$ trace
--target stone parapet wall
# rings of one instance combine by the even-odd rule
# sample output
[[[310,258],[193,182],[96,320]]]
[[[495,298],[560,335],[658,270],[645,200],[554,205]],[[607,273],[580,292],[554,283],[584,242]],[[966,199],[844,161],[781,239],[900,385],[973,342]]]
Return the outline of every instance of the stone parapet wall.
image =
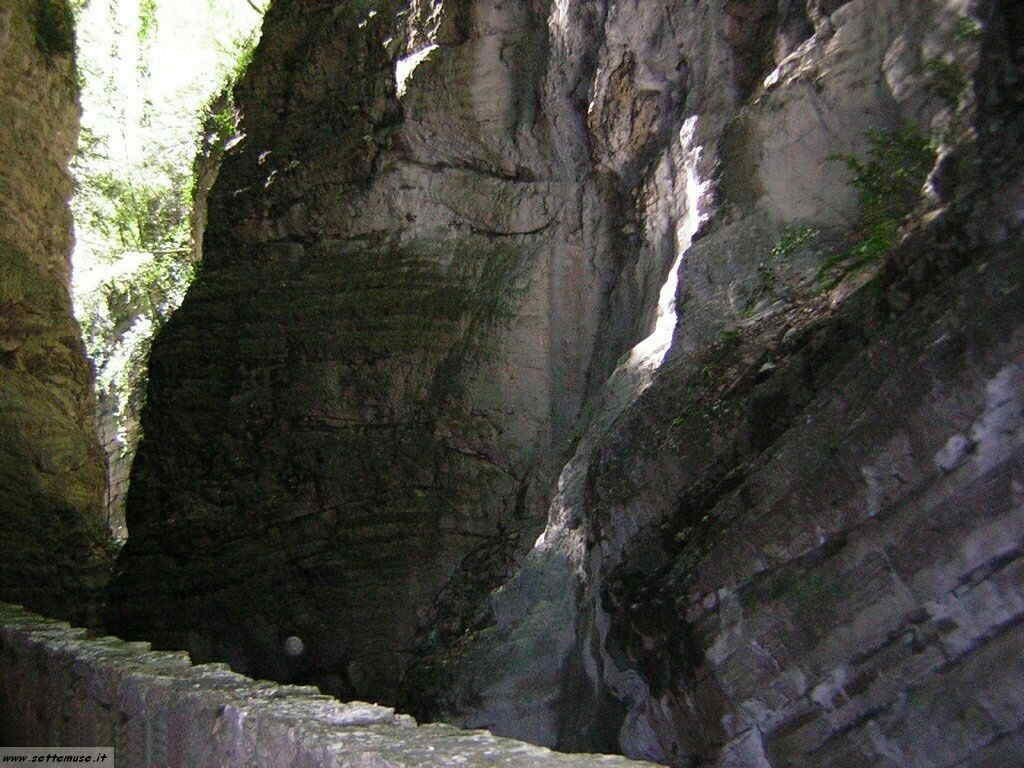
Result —
[[[443,725],[417,726],[414,720],[389,708],[362,702],[342,702],[319,693],[315,687],[283,685],[246,678],[222,664],[193,665],[185,652],[152,651],[148,643],[92,636],[85,630],[28,612],[19,606],[0,603],[0,744],[7,746],[114,746],[117,767],[153,766],[189,768],[243,766],[379,768],[474,766],[569,768],[588,766],[623,768],[652,765],[614,756],[568,755],[494,736],[485,731],[466,731]]]

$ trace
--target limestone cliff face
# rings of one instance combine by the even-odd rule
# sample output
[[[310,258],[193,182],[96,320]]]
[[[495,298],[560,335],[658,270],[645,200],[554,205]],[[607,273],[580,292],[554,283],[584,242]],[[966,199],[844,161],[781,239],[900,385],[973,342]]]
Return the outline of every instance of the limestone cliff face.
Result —
[[[77,137],[79,112],[73,60],[74,30],[66,3],[16,0],[0,10],[0,158],[0,403],[0,533],[4,555],[0,568],[0,596],[75,621],[93,623],[110,559],[103,510],[105,471],[93,424],[92,372],[85,358],[79,327],[72,317],[69,290],[71,237],[69,160]]]
[[[392,698],[410,656],[419,617],[472,550],[511,548],[542,485],[531,478],[545,471],[552,416],[547,353],[531,339],[547,335],[547,256],[538,233],[550,227],[558,201],[549,183],[516,179],[527,163],[546,162],[537,151],[510,172],[495,150],[468,142],[462,157],[433,158],[423,126],[403,118],[394,77],[398,8],[278,3],[269,13],[257,58],[237,94],[245,137],[226,157],[211,195],[202,275],[154,348],[144,433],[129,495],[130,541],[115,590],[114,627],[189,647],[197,657],[222,657],[253,674],[312,680],[341,695]],[[490,222],[477,186],[524,204],[504,207],[509,220]],[[285,656],[281,643],[292,634],[304,640],[303,655]],[[578,404],[582,384],[557,394]],[[456,120],[465,109],[453,101],[447,116]]]
[[[1009,3],[905,0],[648,2],[277,2],[267,15],[261,45],[237,93],[244,136],[227,154],[211,195],[202,275],[153,347],[148,410],[128,502],[129,537],[111,595],[112,629],[229,661],[242,672],[318,683],[339,694],[397,701],[416,712],[568,749],[614,750],[675,765],[983,765],[1019,760],[1020,567],[1022,460],[1021,210],[1019,13]],[[891,248],[866,250],[868,231],[846,161],[868,151],[867,129],[892,137],[909,126],[936,139],[935,164]]]

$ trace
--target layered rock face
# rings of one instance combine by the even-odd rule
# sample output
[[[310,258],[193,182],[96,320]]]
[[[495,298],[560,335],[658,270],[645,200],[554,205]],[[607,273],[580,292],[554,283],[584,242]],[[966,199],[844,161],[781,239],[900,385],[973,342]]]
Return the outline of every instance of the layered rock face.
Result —
[[[130,540],[114,595],[114,627],[191,649],[198,658],[223,658],[253,674],[312,681],[340,694],[392,698],[412,648],[417,623],[462,560],[474,550],[509,550],[542,489],[554,421],[579,408],[584,381],[553,386],[577,367],[550,361],[549,343],[569,346],[570,327],[597,316],[582,298],[558,310],[559,328],[551,330],[548,283],[555,279],[543,233],[555,226],[561,200],[538,148],[519,158],[502,123],[438,157],[430,120],[442,117],[471,127],[479,122],[461,90],[444,91],[445,72],[436,72],[433,101],[451,101],[438,111],[409,103],[425,120],[403,119],[394,76],[398,8],[370,12],[356,3],[320,8],[281,2],[268,15],[258,57],[237,94],[245,137],[225,158],[211,196],[202,275],[154,348],[144,432],[129,494]],[[472,69],[470,52],[453,43],[449,66]],[[304,653],[289,657],[281,644],[289,635],[302,638]],[[498,581],[504,564],[481,557]],[[444,23],[468,25],[468,8]],[[481,192],[507,200],[495,208]]]
[[[78,622],[94,623],[111,559],[104,514],[105,468],[95,433],[91,370],[86,361],[79,328],[72,316],[69,291],[71,236],[69,159],[76,143],[79,113],[73,56],[75,33],[66,3],[16,0],[0,10],[0,157],[0,264],[0,532],[3,556],[0,566],[0,596]]]
[[[437,717],[566,749],[611,750],[674,765],[993,765],[1021,760],[1019,547],[1024,516],[1021,227],[1020,12],[1001,2],[598,2],[278,3],[268,12],[261,45],[238,93],[244,135],[227,154],[211,196],[202,275],[154,345],[148,405],[128,503],[129,538],[111,595],[111,629],[228,662],[241,672],[319,684],[341,695],[397,701],[423,718]],[[850,183],[874,146],[885,178],[911,177],[914,195],[888,230],[870,217],[870,185]],[[934,137],[935,152],[915,141],[931,170],[922,192],[897,136]]]

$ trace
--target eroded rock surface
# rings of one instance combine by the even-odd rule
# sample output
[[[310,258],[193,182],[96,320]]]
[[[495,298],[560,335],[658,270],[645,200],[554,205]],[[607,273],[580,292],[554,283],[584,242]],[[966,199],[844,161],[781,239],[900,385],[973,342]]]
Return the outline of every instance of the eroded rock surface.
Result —
[[[86,360],[79,327],[72,316],[69,288],[72,235],[68,201],[73,190],[67,168],[77,138],[79,111],[73,59],[74,29],[66,3],[14,0],[0,9],[0,176],[0,537],[0,596],[58,616],[95,624],[111,558],[104,514],[105,466],[95,433],[91,370]]]
[[[238,93],[245,136],[226,156],[211,197],[202,276],[154,346],[148,408],[129,501],[129,539],[112,596],[112,628],[276,679],[313,681],[341,695],[400,701],[413,712],[569,750],[613,750],[671,765],[989,765],[1020,760],[1020,605],[1022,328],[1019,10],[1000,2],[597,2],[279,3],[268,13],[261,46]],[[892,247],[871,252],[849,161],[869,150],[865,132],[909,130],[935,138],[935,165]]]
[[[679,316],[669,357],[640,398],[617,414],[622,399],[609,396],[615,420],[596,419],[563,473],[547,529],[517,576],[493,597],[497,626],[467,641],[460,658],[467,670],[453,708],[468,713],[464,722],[530,730],[533,738],[577,748],[613,732],[625,753],[678,765],[784,765],[991,764],[1017,754],[1021,721],[1012,682],[987,676],[1019,652],[1020,588],[1006,586],[1018,557],[1021,519],[1020,382],[1020,166],[1002,141],[974,145],[960,132],[1019,135],[1017,61],[1005,46],[1014,19],[990,5],[991,47],[960,52],[957,61],[984,73],[954,106],[934,101],[934,82],[923,80],[934,50],[928,36],[968,25],[934,7],[885,5],[899,24],[886,25],[860,3],[849,3],[819,22],[815,37],[782,60],[753,99],[726,121],[714,109],[701,117],[724,126],[719,143],[718,213],[684,258],[677,301]],[[947,140],[931,182],[932,208],[876,277],[852,275],[829,291],[817,277],[828,254],[847,247],[835,239],[851,209],[827,156],[855,139],[865,120],[929,123]],[[814,227],[813,243],[782,248],[778,222]],[[963,470],[982,431],[991,435],[985,461]],[[957,192],[936,183],[945,163],[960,168]],[[501,675],[486,674],[508,648],[524,649]],[[528,681],[541,684],[542,695],[515,696]],[[969,608],[971,583],[981,583],[977,608]],[[608,387],[632,381],[619,370]],[[998,435],[979,425],[999,422]]]
[[[538,529],[551,451],[579,406],[586,377],[563,359],[570,335],[596,314],[585,297],[560,295],[556,321],[550,318],[552,260],[545,233],[557,227],[566,187],[552,177],[539,150],[509,145],[510,95],[492,87],[502,122],[452,148],[430,138],[434,119],[483,123],[461,91],[444,94],[445,71],[435,72],[432,101],[454,100],[437,111],[417,106],[415,86],[435,67],[473,68],[479,46],[498,64],[490,24],[520,29],[500,15],[473,20],[468,8],[445,11],[446,22],[478,42],[439,47],[414,75],[403,106],[398,99],[393,66],[404,21],[392,6],[373,14],[349,4],[322,8],[281,2],[268,16],[258,57],[238,93],[246,138],[225,159],[211,197],[202,276],[155,347],[145,433],[154,436],[140,450],[129,499],[131,536],[113,606],[115,626],[189,648],[202,658],[224,658],[253,674],[312,680],[342,695],[394,696],[420,620],[460,563],[472,552],[497,550],[499,561],[488,565],[497,584],[522,530]],[[304,639],[304,654],[285,656],[280,643],[291,634]],[[157,599],[138,601],[139,590]]]

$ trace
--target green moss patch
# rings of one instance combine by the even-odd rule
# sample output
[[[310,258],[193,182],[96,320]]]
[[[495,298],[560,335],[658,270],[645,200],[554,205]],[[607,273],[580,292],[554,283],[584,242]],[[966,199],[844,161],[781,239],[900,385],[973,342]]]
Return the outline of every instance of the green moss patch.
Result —
[[[36,46],[47,56],[73,56],[76,50],[73,12],[65,0],[37,0],[34,14]]]
[[[60,290],[53,279],[41,273],[39,267],[23,252],[5,243],[0,242],[0,305],[16,303],[27,305],[33,309],[47,311],[60,311],[62,302]]]

